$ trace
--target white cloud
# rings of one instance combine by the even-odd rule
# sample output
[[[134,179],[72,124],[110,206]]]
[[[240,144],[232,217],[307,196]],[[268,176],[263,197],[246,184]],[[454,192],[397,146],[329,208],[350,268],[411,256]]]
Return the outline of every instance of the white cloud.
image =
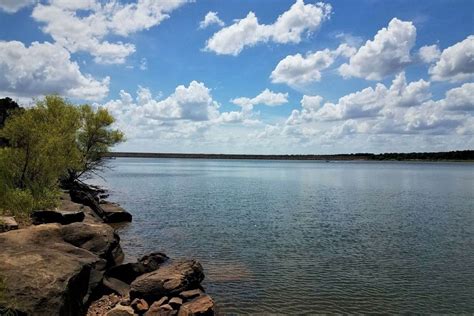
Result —
[[[115,0],[104,3],[97,0],[89,0],[80,2],[67,0],[52,0],[47,4],[38,4],[34,9],[32,15],[35,20],[45,24],[42,28],[43,32],[51,35],[53,39],[73,53],[78,52],[89,52],[97,63],[114,64],[124,63],[127,56],[135,52],[135,48],[133,44],[117,41],[112,43],[106,40],[108,35],[128,36],[133,33],[156,26],[169,17],[169,13],[183,4],[185,0],[154,1],[140,0],[135,3],[122,4]]]
[[[351,47],[346,44],[342,44],[335,50],[326,49],[312,53],[307,53],[305,57],[300,54],[293,55],[289,55],[280,61],[272,72],[270,76],[273,83],[285,83],[289,85],[297,85],[321,80],[321,71],[330,67],[338,56],[351,57],[355,52],[355,48]]]
[[[203,21],[200,22],[199,27],[200,29],[204,29],[211,25],[216,25],[220,27],[222,27],[226,24],[218,17],[218,13],[217,12],[209,11],[206,15]]]
[[[34,4],[37,0],[3,0],[1,1],[0,2],[0,10],[2,10],[8,13],[14,13],[27,6]]]
[[[357,77],[369,80],[380,80],[387,76],[395,73],[401,70],[412,61],[410,52],[415,43],[416,37],[416,29],[412,22],[408,22],[402,21],[394,17],[389,23],[388,27],[378,31],[373,40],[369,40],[351,57],[349,62],[340,66],[339,71],[344,78]]]
[[[312,4],[304,4],[304,0],[297,0],[289,10],[280,15],[273,24],[260,24],[254,12],[249,12],[247,16],[240,20],[236,20],[234,24],[224,28],[214,34],[206,43],[206,50],[220,54],[237,56],[245,47],[250,47],[262,42],[272,41],[276,43],[299,43],[303,35],[309,33],[316,31],[322,23],[329,18],[332,9],[330,5],[322,3]]]
[[[442,52],[439,60],[435,65],[430,68],[429,72],[433,81],[449,81],[453,82],[466,80],[470,80],[474,78],[474,35],[470,35],[464,40],[452,46],[447,48]]]
[[[337,103],[326,102],[321,107],[322,99],[320,96],[304,96],[301,102],[302,106],[302,110],[294,110],[287,122],[294,125],[302,122],[315,121],[329,121],[355,119],[374,117],[381,114],[382,109],[390,109],[414,107],[418,106],[431,97],[429,90],[430,84],[423,80],[421,80],[407,84],[405,75],[402,71],[393,81],[389,88],[380,83],[376,84],[375,88],[369,87],[357,92],[351,93],[340,98]]]
[[[444,100],[439,101],[441,106],[447,110],[454,111],[474,111],[474,83],[466,83],[461,86],[451,89],[446,92],[446,96]]]
[[[148,69],[148,63],[146,58],[142,58],[140,61],[140,67],[139,65],[140,70],[144,71]]]
[[[279,106],[288,102],[288,93],[276,93],[268,89],[266,89],[260,93],[260,94],[253,98],[242,97],[236,98],[231,100],[232,103],[241,107],[247,110],[252,110],[255,105]]]
[[[108,93],[109,81],[108,77],[98,80],[87,74],[82,74],[77,63],[71,60],[71,57],[68,51],[59,45],[46,42],[44,43],[33,42],[28,48],[23,43],[16,41],[5,42],[0,40],[0,89],[3,93],[26,97],[32,97],[46,94],[57,93],[69,97],[90,100],[99,100],[105,97]]]
[[[439,59],[441,53],[437,45],[435,44],[436,45],[424,46],[419,49],[419,55],[421,60],[425,63],[430,63],[435,61]]]

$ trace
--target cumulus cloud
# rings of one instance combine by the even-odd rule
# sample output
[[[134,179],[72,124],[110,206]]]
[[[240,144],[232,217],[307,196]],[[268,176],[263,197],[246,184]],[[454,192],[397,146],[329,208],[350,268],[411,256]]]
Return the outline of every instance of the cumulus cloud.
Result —
[[[273,83],[285,83],[289,85],[297,85],[321,80],[321,71],[330,67],[338,56],[350,57],[357,51],[352,47],[342,43],[336,50],[331,50],[327,49],[319,51],[307,53],[306,56],[299,54],[293,55],[289,55],[280,61],[272,72],[270,76]]]
[[[388,27],[378,31],[373,40],[369,40],[350,58],[349,62],[340,66],[339,71],[344,78],[356,77],[371,80],[380,80],[387,76],[398,72],[412,62],[410,52],[415,43],[416,37],[416,29],[412,22],[408,22],[402,21],[394,17],[389,23]]]
[[[440,105],[447,110],[454,111],[474,111],[474,83],[466,83],[461,86],[451,89],[446,92],[446,96],[443,100],[439,101]]]
[[[209,130],[218,126],[224,126],[231,125],[237,127],[259,124],[258,120],[254,118],[251,111],[244,111],[220,112],[218,102],[212,98],[211,90],[203,82],[191,81],[188,86],[182,85],[177,86],[172,94],[163,99],[153,96],[151,89],[139,87],[134,98],[129,92],[121,90],[118,99],[111,100],[104,104],[95,106],[102,106],[108,109],[117,119],[116,123],[127,135],[131,139],[164,138],[175,141],[175,139],[195,139],[204,136]]]
[[[433,81],[449,81],[454,82],[459,81],[470,80],[474,78],[474,35],[470,35],[464,40],[454,45],[443,50],[437,63],[429,69],[429,73]]]
[[[218,13],[216,12],[210,11],[205,15],[204,20],[200,22],[199,27],[200,29],[204,29],[211,25],[216,25],[222,27],[226,24],[218,17]]]
[[[70,97],[89,100],[99,100],[103,98],[108,94],[109,86],[109,77],[98,80],[87,74],[82,74],[77,63],[71,60],[70,53],[65,49],[57,44],[33,42],[29,47],[18,41],[9,41],[11,42],[0,41],[0,91],[7,94],[26,97],[32,97],[47,94],[56,93]]]
[[[230,100],[234,104],[240,106],[244,109],[248,110],[252,110],[255,105],[279,106],[288,102],[288,93],[276,93],[268,89],[266,89],[260,93],[260,94],[253,98],[241,97]]]
[[[2,10],[8,13],[14,13],[27,6],[34,4],[37,0],[2,0],[0,3],[0,10]]]
[[[405,75],[402,71],[394,80],[389,88],[379,82],[374,88],[370,87],[364,89],[344,96],[339,99],[337,103],[326,102],[322,105],[322,97],[318,96],[304,96],[301,102],[302,106],[302,110],[294,110],[288,120],[288,124],[298,124],[302,122],[317,121],[330,121],[356,119],[374,117],[381,114],[382,109],[390,109],[415,107],[420,105],[432,96],[429,90],[430,84],[424,80],[408,83],[406,81]]]
[[[424,46],[419,49],[419,56],[422,62],[427,63],[431,63],[439,59],[441,53],[437,45],[435,44],[436,45]]]
[[[124,63],[127,56],[135,52],[135,45],[128,43],[124,43],[120,41],[110,42],[106,40],[106,36],[115,35],[126,37],[133,33],[156,26],[169,17],[169,13],[183,4],[186,0],[152,1],[141,0],[135,3],[129,3],[123,4],[115,0],[104,2],[96,0],[77,1],[61,0],[51,0],[46,4],[39,4],[34,8],[32,16],[35,20],[44,24],[42,31],[50,35],[57,42],[73,53],[78,52],[86,52],[91,54],[97,63],[114,64]]]
[[[304,0],[297,0],[290,8],[290,9],[279,16],[273,24],[260,24],[257,17],[254,12],[249,12],[245,18],[235,21],[235,23],[222,29],[213,35],[206,43],[206,50],[219,54],[236,56],[246,47],[251,47],[259,43],[272,41],[272,42],[284,44],[289,43],[299,43],[303,35],[316,31],[325,20],[329,19],[332,8],[329,4],[320,3],[314,4],[304,4]]]

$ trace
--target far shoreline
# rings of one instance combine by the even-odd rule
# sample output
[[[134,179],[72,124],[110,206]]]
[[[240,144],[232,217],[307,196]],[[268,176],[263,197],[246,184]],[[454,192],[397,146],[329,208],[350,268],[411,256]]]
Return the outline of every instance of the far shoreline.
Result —
[[[366,153],[345,154],[323,155],[264,155],[242,154],[215,154],[193,153],[157,153],[135,152],[108,152],[105,157],[114,158],[157,158],[180,159],[202,159],[225,160],[263,160],[286,161],[300,161],[349,162],[419,162],[466,162],[470,163],[474,162],[474,150],[466,150],[462,151],[440,152],[433,152],[393,153],[384,153],[380,154]]]

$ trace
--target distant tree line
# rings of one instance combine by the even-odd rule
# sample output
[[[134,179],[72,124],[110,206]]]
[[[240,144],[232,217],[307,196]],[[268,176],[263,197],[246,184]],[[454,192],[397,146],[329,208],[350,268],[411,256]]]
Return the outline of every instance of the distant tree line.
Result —
[[[324,160],[331,161],[335,160],[339,161],[346,160],[399,160],[397,161],[410,160],[437,161],[443,160],[460,161],[474,161],[474,150],[466,150],[462,151],[439,152],[407,153],[385,153],[381,154],[365,153],[342,154],[330,155],[263,155],[241,154],[212,154],[190,153],[151,153],[129,152],[113,152],[105,153],[109,157],[161,158],[208,159],[242,159],[265,160]]]
[[[28,108],[22,108],[9,98],[0,99],[0,214],[23,215],[36,208],[45,208],[53,206],[59,201],[60,184],[77,181],[101,169],[104,165],[104,155],[114,145],[123,140],[123,134],[111,127],[115,120],[104,108],[95,109],[88,104],[77,106],[56,95],[50,95]]]

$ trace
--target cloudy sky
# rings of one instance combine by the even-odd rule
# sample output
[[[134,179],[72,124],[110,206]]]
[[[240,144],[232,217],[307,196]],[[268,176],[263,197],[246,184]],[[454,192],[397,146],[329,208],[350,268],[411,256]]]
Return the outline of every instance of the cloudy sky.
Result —
[[[158,152],[258,153],[262,154],[438,151],[474,148],[474,0],[381,1],[376,0],[315,2],[310,0],[127,0],[0,0],[0,97],[9,96],[26,105],[43,94],[58,93],[77,103],[88,103],[108,108],[117,118],[117,124],[126,134],[128,140],[116,150]]]

